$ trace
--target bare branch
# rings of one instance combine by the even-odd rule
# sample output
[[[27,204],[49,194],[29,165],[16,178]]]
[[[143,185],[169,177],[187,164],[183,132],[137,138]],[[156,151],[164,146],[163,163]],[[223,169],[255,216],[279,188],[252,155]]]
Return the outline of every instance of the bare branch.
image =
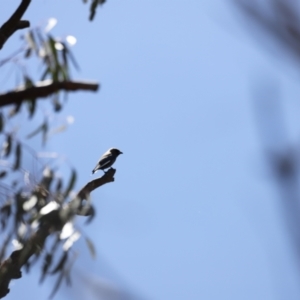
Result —
[[[81,90],[92,91],[97,91],[99,87],[99,84],[94,82],[70,81],[60,81],[44,80],[46,81],[39,82],[34,86],[27,88],[23,86],[13,91],[8,92],[4,94],[0,94],[0,107],[1,107],[13,104],[21,104],[25,100],[29,99],[44,98],[56,92],[61,91],[77,91]]]
[[[14,33],[19,29],[21,29],[26,28],[30,26],[30,22],[26,20],[20,20],[27,9],[31,1],[32,0],[22,0],[22,1],[19,6],[13,14],[9,19],[9,20],[2,25],[0,29],[0,48],[1,50],[3,46],[10,36]]]
[[[82,200],[87,199],[92,191],[101,186],[107,183],[115,181],[113,176],[114,176],[116,171],[114,168],[110,168],[102,177],[96,179],[89,182],[78,192],[76,197],[81,199]]]

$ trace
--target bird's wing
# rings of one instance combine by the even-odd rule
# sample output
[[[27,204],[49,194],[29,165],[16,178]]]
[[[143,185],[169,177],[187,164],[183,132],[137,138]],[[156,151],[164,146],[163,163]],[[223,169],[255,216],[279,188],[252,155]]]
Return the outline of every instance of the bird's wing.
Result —
[[[110,155],[105,157],[101,156],[103,157],[99,160],[98,164],[99,168],[107,168],[111,165],[113,161],[113,157]]]

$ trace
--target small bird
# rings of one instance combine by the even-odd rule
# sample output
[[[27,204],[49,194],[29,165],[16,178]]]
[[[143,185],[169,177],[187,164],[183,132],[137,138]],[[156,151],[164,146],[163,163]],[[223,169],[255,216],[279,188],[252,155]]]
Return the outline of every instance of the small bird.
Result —
[[[105,174],[105,172],[104,170],[111,167],[116,160],[116,159],[120,154],[124,154],[118,149],[114,148],[111,148],[102,155],[94,169],[93,168],[92,174],[99,170],[103,170]]]

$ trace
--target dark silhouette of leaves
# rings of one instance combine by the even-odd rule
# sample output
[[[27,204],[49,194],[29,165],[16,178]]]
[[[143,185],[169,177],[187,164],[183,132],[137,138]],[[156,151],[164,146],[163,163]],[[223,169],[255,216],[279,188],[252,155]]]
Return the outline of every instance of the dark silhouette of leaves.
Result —
[[[43,282],[50,267],[52,263],[53,259],[53,255],[49,253],[47,253],[44,259],[44,263],[42,269],[42,273],[40,279],[39,283],[40,282],[41,283]]]
[[[4,120],[2,112],[0,112],[0,132],[2,132],[4,127]]]
[[[68,258],[68,254],[69,252],[67,251],[65,252],[64,252],[61,258],[58,263],[55,267],[50,273],[53,274],[58,273],[56,272],[62,271],[66,263]]]
[[[15,163],[13,168],[14,170],[18,170],[20,168],[21,162],[21,145],[19,142],[16,147],[15,154]]]
[[[10,155],[12,147],[12,137],[9,133],[9,135],[7,135],[6,141],[4,143],[3,147],[2,152],[4,156],[4,157],[8,157]]]
[[[73,168],[70,180],[65,192],[64,193],[64,198],[66,198],[69,194],[70,192],[73,188],[75,184],[77,176],[76,172]]]
[[[94,260],[96,257],[96,252],[95,247],[92,241],[87,237],[85,237],[85,240],[91,255]]]

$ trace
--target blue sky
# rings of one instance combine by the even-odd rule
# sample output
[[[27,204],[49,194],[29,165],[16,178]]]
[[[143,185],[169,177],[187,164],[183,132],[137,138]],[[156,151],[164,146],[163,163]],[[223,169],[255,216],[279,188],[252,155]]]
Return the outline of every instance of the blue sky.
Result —
[[[252,93],[253,83],[271,79],[280,85],[290,141],[296,141],[299,131],[298,121],[300,110],[296,71],[288,62],[270,54],[274,46],[264,50],[241,24],[229,5],[216,1],[109,1],[97,11],[95,22],[88,22],[88,6],[79,1],[35,0],[25,14],[34,26],[53,16],[59,20],[52,34],[63,36],[70,34],[76,36],[78,41],[73,51],[81,67],[80,73],[74,73],[74,78],[96,80],[101,83],[100,92],[71,94],[61,117],[73,115],[76,121],[68,130],[49,141],[48,148],[66,155],[78,171],[77,189],[93,178],[89,175],[100,155],[111,147],[117,147],[125,153],[116,162],[116,181],[94,192],[92,197],[97,210],[97,218],[83,231],[94,240],[98,255],[96,260],[92,261],[83,242],[77,244],[80,256],[74,270],[75,286],[59,292],[55,299],[77,299],[82,292],[86,299],[96,299],[80,281],[81,277],[105,280],[132,295],[130,299],[192,299],[247,299],[251,300],[296,299],[299,293],[299,280],[278,203],[278,196],[264,163],[263,148],[258,133],[253,110]],[[8,299],[16,299],[29,290],[41,299],[47,299],[53,282],[37,287],[38,270],[29,276],[14,282]],[[8,41],[0,55],[4,57],[18,47],[18,33]],[[0,19],[4,21],[19,2],[10,0],[0,12]]]

